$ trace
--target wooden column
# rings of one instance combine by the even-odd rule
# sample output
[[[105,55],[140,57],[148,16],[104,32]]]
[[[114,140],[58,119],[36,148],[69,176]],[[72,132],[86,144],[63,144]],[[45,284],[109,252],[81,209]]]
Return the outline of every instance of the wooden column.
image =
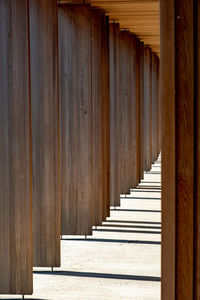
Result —
[[[60,267],[60,202],[59,161],[59,139],[58,116],[58,75],[57,30],[57,0],[43,0],[39,1],[35,0],[30,0],[30,51],[31,73],[31,112],[32,134],[32,159],[33,181],[32,187],[33,193],[33,222],[34,244],[34,266],[49,267]]]
[[[149,47],[145,47],[144,50],[144,108],[143,106],[144,112],[144,117],[143,121],[144,123],[144,167],[145,171],[150,170],[151,166],[151,50]]]
[[[110,52],[110,200],[111,206],[120,206],[120,179],[119,150],[120,145],[119,140],[119,133],[121,129],[120,127],[119,116],[120,111],[119,102],[119,84],[120,86],[119,77],[119,37],[120,33],[119,28],[119,24],[113,22],[110,26],[109,50]]]
[[[103,220],[110,215],[110,102],[109,79],[109,19],[103,13],[101,16],[101,72],[102,94],[102,148],[103,162],[102,166],[103,170],[103,205],[102,209],[103,215]]]
[[[101,15],[100,11],[93,9],[91,17],[91,28],[92,50],[92,102],[91,100],[92,110],[91,112],[92,116],[92,122],[91,126],[92,136],[92,184],[91,189],[93,190],[92,197],[92,209],[93,225],[101,225],[102,221],[102,204],[103,198],[102,191],[103,173],[102,164],[104,158],[102,154],[102,142],[103,144],[102,135],[102,93],[101,70]]]
[[[92,145],[91,147],[92,140],[91,93],[92,90],[91,85],[91,61],[91,8],[87,5],[69,5],[59,7],[59,38],[60,94],[61,144],[61,230],[62,234],[72,234],[87,235],[92,233],[92,176]]]
[[[121,193],[124,194],[128,193],[130,188],[129,184],[128,171],[128,160],[129,156],[128,155],[129,148],[128,141],[129,143],[128,137],[129,123],[128,123],[130,119],[129,116],[129,74],[129,51],[127,39],[128,32],[124,31],[120,35],[120,123],[121,127],[120,134],[120,165],[121,187]]]
[[[141,157],[142,155],[141,142],[142,136],[141,138],[142,133],[141,126],[141,113],[142,109],[141,102],[142,99],[141,94],[141,86],[142,84],[140,78],[141,66],[140,68],[141,61],[140,56],[141,58],[140,50],[141,46],[139,40],[135,38],[135,42],[134,42],[136,54],[135,52],[135,78],[136,98],[136,184],[140,183],[139,182],[142,177],[141,170]]]
[[[162,299],[199,299],[199,271],[198,264],[200,252],[198,247],[199,239],[198,233],[199,231],[199,192],[198,188],[199,184],[199,113],[198,88],[200,84],[198,74],[199,63],[198,59],[199,53],[197,38],[199,18],[198,11],[199,5],[198,1],[184,0],[169,0],[171,1],[161,0],[161,90],[162,112],[162,179],[163,185],[162,200],[163,204],[162,225]]]
[[[144,44],[142,43],[140,43],[140,113],[141,119],[140,117],[141,124],[140,122],[141,130],[141,140],[140,138],[141,145],[141,149],[140,154],[141,152],[140,159],[140,174],[141,180],[143,178],[144,170],[145,170],[144,161],[145,157],[144,146],[145,146],[144,139]]]
[[[130,138],[130,164],[129,162],[130,168],[130,188],[132,188],[136,186],[138,182],[137,181],[137,141],[138,143],[137,137],[138,139],[137,132],[137,122],[138,118],[137,103],[136,74],[136,55],[137,47],[135,38],[131,35],[129,36],[130,50],[130,103],[129,107],[130,117],[130,132],[129,130]]]
[[[152,118],[151,119],[152,129],[151,134],[151,138],[152,152],[151,159],[152,163],[157,159],[158,139],[157,135],[158,127],[158,113],[157,104],[159,104],[157,100],[157,57],[155,53],[152,54],[152,59],[151,78],[151,82],[152,86],[151,95],[152,102],[151,111]]]
[[[0,7],[0,108],[0,214],[0,294],[32,294],[32,223],[31,188],[31,160],[30,137],[30,96],[29,73],[29,56],[28,33],[28,0],[0,0]]]

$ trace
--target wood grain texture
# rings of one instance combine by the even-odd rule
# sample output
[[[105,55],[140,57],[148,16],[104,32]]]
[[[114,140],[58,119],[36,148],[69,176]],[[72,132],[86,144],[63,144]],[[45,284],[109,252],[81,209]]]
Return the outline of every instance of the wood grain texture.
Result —
[[[91,100],[92,110],[91,112],[92,116],[92,122],[91,126],[92,134],[92,184],[91,189],[93,190],[92,197],[92,209],[93,225],[101,225],[102,221],[102,204],[103,198],[102,191],[103,173],[102,164],[104,158],[102,154],[102,142],[103,144],[102,135],[102,94],[101,71],[101,12],[97,10],[93,9],[91,16],[91,23],[92,55],[92,102]]]
[[[1,0],[0,5],[0,106],[0,201],[0,294],[32,294],[32,211],[31,194],[30,129],[30,107],[29,63],[28,28],[28,1],[24,0]]]
[[[176,246],[176,299],[193,299],[193,270],[194,259],[193,255],[194,245],[194,156],[194,91],[194,42],[193,38],[194,8],[194,2],[189,0],[179,1],[181,0],[175,0],[175,72],[176,94],[176,157],[176,207],[177,211]]]
[[[176,161],[175,138],[175,60],[175,46],[174,42],[175,38],[174,27],[175,26],[174,21],[174,0],[166,1],[167,0],[162,0],[161,3],[161,103],[162,125],[162,276],[162,281],[161,296],[162,300],[175,299],[175,279],[176,273],[175,268],[176,242],[175,238],[176,234],[176,188]]]
[[[196,170],[195,177],[196,175],[195,186],[195,209],[196,213],[195,220],[195,241],[196,239],[195,248],[195,284],[194,282],[195,288],[195,293],[194,298],[200,300],[200,179],[199,181],[200,175],[200,92],[199,88],[200,84],[200,53],[199,49],[200,45],[200,3],[198,0],[195,4],[195,10],[196,14],[194,15],[195,21],[195,42],[194,40],[196,46],[194,50],[195,55],[194,57],[194,61],[196,68],[195,77],[195,107],[196,111],[195,116],[195,138],[196,142],[195,157]]]
[[[61,135],[61,234],[72,234],[87,235],[92,233],[92,207],[91,203],[92,166],[91,162],[92,158],[92,136],[91,127],[92,123],[91,110],[91,13],[91,8],[87,5],[70,5],[68,6],[59,6],[59,45],[60,89],[60,103]]]
[[[120,111],[119,100],[119,88],[120,84],[119,79],[119,34],[120,36],[119,24],[113,22],[110,26],[109,46],[110,56],[109,55],[110,63],[110,202],[111,206],[120,206],[120,178],[119,152],[120,142],[119,142],[120,122],[119,115]]]
[[[102,165],[103,171],[103,201],[102,205],[103,221],[110,215],[110,102],[109,79],[109,20],[103,13],[101,16],[101,72],[102,94],[102,149],[103,161]]]
[[[54,0],[30,0],[30,51],[31,73],[31,99],[32,103],[31,108],[32,138],[32,159],[33,181],[33,222],[34,244],[34,266],[49,267],[60,267],[60,206],[59,157],[58,90],[58,66],[57,33],[57,2]]]

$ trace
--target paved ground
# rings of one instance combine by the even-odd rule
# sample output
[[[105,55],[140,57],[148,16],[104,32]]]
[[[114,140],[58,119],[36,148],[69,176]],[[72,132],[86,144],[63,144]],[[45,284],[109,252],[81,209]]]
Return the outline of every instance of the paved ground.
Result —
[[[132,189],[130,195],[121,195],[121,207],[115,209],[111,207],[111,217],[101,226],[94,229],[93,235],[85,240],[82,236],[78,237],[64,236],[61,243],[62,247],[62,266],[53,273],[47,269],[34,269],[34,292],[33,296],[25,296],[25,299],[63,299],[61,300],[70,299],[110,299],[114,300],[121,299],[155,300],[160,299],[160,253],[161,247],[160,243],[161,239],[161,195],[160,190],[161,184],[160,167],[160,158],[152,167],[151,172],[145,173],[144,179],[137,189]],[[16,297],[4,296],[0,296],[0,299],[21,299],[21,296]]]

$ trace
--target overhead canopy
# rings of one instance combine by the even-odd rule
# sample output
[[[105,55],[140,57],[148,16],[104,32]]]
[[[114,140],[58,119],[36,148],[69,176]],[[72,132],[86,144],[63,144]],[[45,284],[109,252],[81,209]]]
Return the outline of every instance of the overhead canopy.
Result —
[[[146,45],[150,46],[155,53],[160,54],[160,17],[159,0],[87,0],[83,1],[79,0],[60,0],[59,3],[64,4],[75,3],[73,4],[82,3],[86,3],[98,8],[103,9],[110,18],[110,22],[115,21],[120,23],[121,29],[126,29],[138,36],[144,43]]]

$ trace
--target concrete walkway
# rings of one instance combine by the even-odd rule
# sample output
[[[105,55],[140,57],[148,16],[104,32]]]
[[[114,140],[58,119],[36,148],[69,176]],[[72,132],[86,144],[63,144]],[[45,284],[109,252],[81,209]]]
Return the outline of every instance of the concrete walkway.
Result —
[[[25,296],[25,299],[95,299],[122,299],[155,300],[160,299],[160,270],[161,232],[161,164],[160,159],[153,165],[150,172],[145,173],[144,178],[137,189],[132,189],[130,195],[121,195],[121,207],[115,209],[111,206],[111,217],[101,226],[95,228],[91,237],[64,236],[61,242],[62,256],[62,264],[61,268],[56,268],[53,274],[49,269],[39,268],[34,268],[34,292],[33,296]],[[21,299],[21,296],[16,297],[4,296],[0,296],[0,299]]]

